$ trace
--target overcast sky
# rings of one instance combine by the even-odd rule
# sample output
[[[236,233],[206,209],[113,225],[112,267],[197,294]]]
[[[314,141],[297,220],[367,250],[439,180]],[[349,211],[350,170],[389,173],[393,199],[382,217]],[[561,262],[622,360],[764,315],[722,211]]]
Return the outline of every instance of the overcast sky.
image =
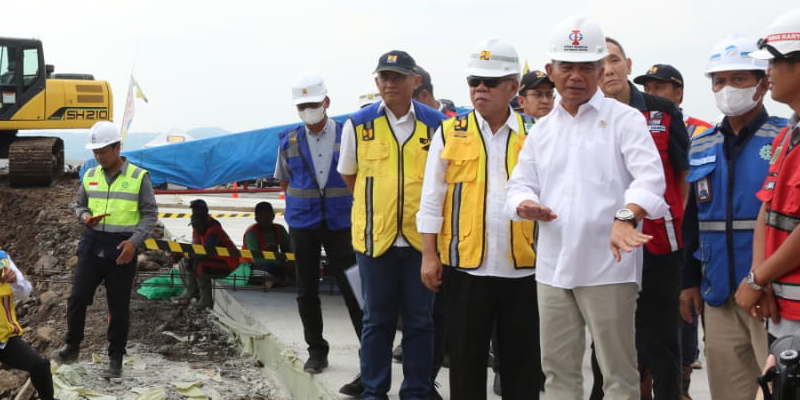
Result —
[[[358,93],[374,83],[371,75],[380,54],[392,49],[406,50],[432,74],[436,97],[453,99],[458,105],[470,106],[464,70],[468,53],[477,42],[492,36],[514,43],[522,60],[527,60],[532,68],[543,69],[548,36],[557,21],[571,14],[586,14],[598,21],[606,34],[620,41],[633,61],[633,76],[642,74],[654,63],[671,63],[682,72],[687,86],[683,108],[690,115],[713,120],[718,116],[708,79],[702,74],[712,46],[734,30],[756,39],[762,36],[765,27],[793,2],[786,0],[671,1],[663,2],[625,0],[583,1],[505,1],[501,0],[419,1],[292,1],[78,0],[69,2],[50,0],[22,1],[0,0],[3,16],[2,36],[39,38],[43,41],[46,62],[55,65],[57,72],[86,72],[111,83],[115,101],[115,122],[121,122],[129,77],[132,72],[151,102],[138,101],[131,132],[215,126],[235,132],[298,121],[291,103],[291,81],[304,70],[324,76],[331,96],[331,116],[356,110]],[[769,113],[789,117],[789,108],[767,100]]]

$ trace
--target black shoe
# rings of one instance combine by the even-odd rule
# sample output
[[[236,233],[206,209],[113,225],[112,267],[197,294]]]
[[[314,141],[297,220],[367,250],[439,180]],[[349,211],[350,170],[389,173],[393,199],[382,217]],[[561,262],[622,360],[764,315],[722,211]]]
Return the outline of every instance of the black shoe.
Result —
[[[399,346],[395,347],[392,353],[392,358],[397,362],[402,363],[403,357],[403,350],[401,345],[397,345]]]
[[[67,344],[56,350],[51,354],[51,358],[55,361],[60,364],[71,364],[78,360],[79,354],[79,345]]]
[[[363,385],[361,381],[361,376],[362,375],[358,374],[353,381],[348,383],[344,385],[340,388],[339,393],[349,396],[356,397],[360,397],[364,390]]]
[[[308,359],[304,365],[304,371],[311,374],[316,374],[320,373],[328,366],[328,362],[327,355],[310,355]]]
[[[438,383],[434,382],[430,389],[428,400],[443,400],[443,397],[437,392]]]
[[[117,378],[121,377],[122,371],[122,355],[110,355],[109,358],[109,363],[107,368],[100,374],[104,378]]]
[[[496,373],[494,377],[493,388],[493,392],[498,396],[502,396],[501,391],[501,384],[500,377],[499,373]]]

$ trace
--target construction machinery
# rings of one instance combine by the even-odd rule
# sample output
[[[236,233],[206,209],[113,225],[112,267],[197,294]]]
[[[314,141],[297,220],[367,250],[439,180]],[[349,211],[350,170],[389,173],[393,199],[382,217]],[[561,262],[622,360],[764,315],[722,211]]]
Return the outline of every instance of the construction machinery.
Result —
[[[90,74],[55,74],[53,65],[45,64],[41,40],[36,39],[0,38],[0,158],[8,158],[9,181],[12,186],[48,186],[64,169],[64,144],[62,139],[55,137],[16,137],[20,130],[36,130],[90,128],[95,122],[113,119],[113,102],[111,88],[108,82],[97,80]]]

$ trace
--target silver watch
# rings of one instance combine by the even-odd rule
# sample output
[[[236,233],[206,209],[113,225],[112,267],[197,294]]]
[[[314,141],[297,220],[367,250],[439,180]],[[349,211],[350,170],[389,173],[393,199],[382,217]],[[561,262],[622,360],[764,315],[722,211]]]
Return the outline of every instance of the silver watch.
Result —
[[[754,290],[759,291],[763,290],[763,286],[756,283],[755,280],[755,276],[754,271],[751,270],[748,274],[746,278],[746,281],[749,286]]]
[[[618,220],[631,223],[635,229],[637,226],[637,222],[635,214],[633,211],[627,208],[622,208],[615,213],[614,218],[616,220]]]

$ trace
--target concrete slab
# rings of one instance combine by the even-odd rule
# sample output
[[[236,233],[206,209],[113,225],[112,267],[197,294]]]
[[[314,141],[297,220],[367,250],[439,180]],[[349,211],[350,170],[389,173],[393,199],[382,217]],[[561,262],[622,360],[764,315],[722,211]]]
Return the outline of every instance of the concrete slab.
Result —
[[[311,375],[302,371],[302,366],[307,357],[306,346],[302,334],[302,326],[297,311],[295,293],[274,291],[266,292],[215,290],[216,310],[243,325],[257,332],[264,337],[254,341],[248,336],[244,341],[264,363],[275,371],[280,381],[296,400],[311,399],[344,399],[349,397],[338,394],[338,389],[358,373],[358,341],[349,320],[343,300],[337,295],[321,294],[323,317],[325,324],[325,336],[331,346],[329,358],[330,366],[320,375]],[[710,399],[705,368],[692,373],[691,396],[696,400]],[[392,386],[389,399],[399,399],[397,392],[402,379],[402,364],[392,363]],[[586,400],[589,395],[592,383],[588,350],[583,358],[584,390]],[[445,399],[449,399],[448,369],[444,368],[440,373],[438,381],[441,386],[439,390]],[[491,386],[494,375],[489,368],[487,374],[487,399],[501,399],[493,394]],[[541,399],[552,400],[548,398],[545,392]],[[395,340],[399,344],[400,333]],[[705,366],[705,359],[701,355],[701,360]]]

